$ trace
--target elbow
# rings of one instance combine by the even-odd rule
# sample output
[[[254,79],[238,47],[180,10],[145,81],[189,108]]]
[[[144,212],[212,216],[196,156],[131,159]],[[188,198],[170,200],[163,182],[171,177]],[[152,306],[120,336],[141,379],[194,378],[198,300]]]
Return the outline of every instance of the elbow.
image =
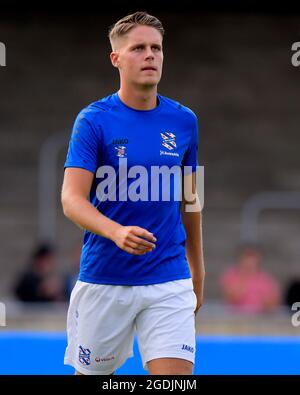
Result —
[[[78,217],[79,214],[81,210],[82,204],[85,199],[78,195],[62,193],[61,197],[61,201],[63,212],[66,217],[72,221],[77,223]]]
[[[70,219],[71,213],[71,208],[70,199],[66,194],[62,194],[61,197],[61,203],[64,215],[68,218]]]

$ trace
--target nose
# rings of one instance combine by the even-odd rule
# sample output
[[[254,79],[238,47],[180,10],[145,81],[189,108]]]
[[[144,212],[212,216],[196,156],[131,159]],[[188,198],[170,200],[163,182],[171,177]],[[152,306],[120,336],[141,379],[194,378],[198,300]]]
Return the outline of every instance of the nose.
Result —
[[[150,46],[149,49],[148,47],[145,55],[145,59],[154,59],[153,51],[152,50]]]

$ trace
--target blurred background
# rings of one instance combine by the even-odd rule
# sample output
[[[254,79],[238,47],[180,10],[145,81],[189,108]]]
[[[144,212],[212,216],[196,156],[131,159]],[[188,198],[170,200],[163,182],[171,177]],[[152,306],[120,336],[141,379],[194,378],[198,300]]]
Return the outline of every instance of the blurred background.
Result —
[[[83,9],[40,11],[21,10],[20,14],[5,8],[0,15],[0,41],[6,45],[6,66],[0,67],[0,236],[1,244],[0,267],[0,290],[1,312],[0,341],[2,349],[15,350],[4,366],[0,361],[0,373],[61,373],[70,374],[73,370],[63,366],[66,319],[69,296],[78,272],[83,233],[63,216],[60,200],[64,160],[73,123],[79,111],[90,103],[119,90],[119,78],[109,59],[110,48],[107,33],[108,27],[128,13],[144,10],[158,17],[166,29],[164,41],[164,70],[158,93],[172,98],[191,108],[199,118],[199,162],[205,169],[205,199],[203,215],[203,231],[206,272],[205,303],[197,316],[198,350],[195,373],[300,373],[295,361],[300,357],[300,322],[295,315],[299,307],[290,307],[300,300],[300,132],[300,68],[292,65],[292,44],[300,41],[300,11],[293,9],[270,10],[256,7],[237,7],[234,2],[205,4],[201,9],[193,8],[188,1],[184,10],[177,2],[153,2],[151,7],[142,3],[106,9],[101,6]],[[45,366],[15,364],[23,346],[49,355]],[[135,366],[131,360],[120,372],[126,374],[142,372],[137,358]]]

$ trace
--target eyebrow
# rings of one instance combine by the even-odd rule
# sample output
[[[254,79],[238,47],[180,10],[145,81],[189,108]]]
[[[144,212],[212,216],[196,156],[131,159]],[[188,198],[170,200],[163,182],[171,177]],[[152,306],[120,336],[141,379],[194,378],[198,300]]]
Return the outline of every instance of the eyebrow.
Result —
[[[130,45],[130,48],[132,48],[140,46],[146,46],[147,44],[148,43],[140,42],[142,43],[138,43]],[[162,48],[162,45],[157,43],[152,43],[151,46],[156,46],[160,48]]]

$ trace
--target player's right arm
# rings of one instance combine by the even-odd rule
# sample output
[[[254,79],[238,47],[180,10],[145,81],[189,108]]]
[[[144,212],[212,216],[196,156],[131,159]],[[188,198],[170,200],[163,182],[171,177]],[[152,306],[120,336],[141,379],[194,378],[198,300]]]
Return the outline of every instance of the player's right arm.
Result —
[[[94,174],[90,171],[80,168],[67,167],[65,171],[61,197],[62,206],[65,216],[82,228],[94,233],[112,240],[118,247],[127,252],[136,255],[141,255],[151,251],[155,248],[155,237],[147,230],[137,226],[123,226],[105,216],[94,207],[87,198],[89,194],[93,180]]]

